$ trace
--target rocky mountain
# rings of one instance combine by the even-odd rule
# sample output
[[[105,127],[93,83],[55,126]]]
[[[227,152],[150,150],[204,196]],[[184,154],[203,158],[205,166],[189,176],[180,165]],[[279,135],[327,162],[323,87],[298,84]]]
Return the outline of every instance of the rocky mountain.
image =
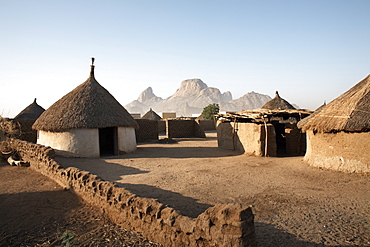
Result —
[[[233,100],[231,92],[227,91],[228,92],[221,93],[219,89],[212,87],[208,87],[201,79],[189,79],[181,82],[180,88],[171,96],[165,99],[156,96],[153,92],[152,88],[150,87],[146,89],[139,95],[138,99],[126,105],[125,108],[131,113],[138,113],[145,114],[151,107],[156,113],[165,112],[176,112],[176,116],[192,116],[192,114],[200,114],[205,106],[214,103],[220,104],[220,111],[238,111],[259,108],[271,99],[270,96],[252,92],[248,93],[237,99]]]

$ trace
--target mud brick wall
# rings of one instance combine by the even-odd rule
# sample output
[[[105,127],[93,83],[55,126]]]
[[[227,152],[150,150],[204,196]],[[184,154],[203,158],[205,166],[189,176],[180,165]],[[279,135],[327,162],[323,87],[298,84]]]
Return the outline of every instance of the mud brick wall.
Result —
[[[216,130],[216,124],[214,120],[198,120],[197,118],[196,122],[202,127],[204,131],[211,130]]]
[[[72,190],[87,202],[100,208],[116,223],[126,228],[140,232],[149,239],[160,243],[166,246],[197,246],[201,247],[212,246],[238,247],[251,246],[256,246],[256,240],[254,224],[254,216],[250,207],[244,208],[239,205],[229,204],[220,204],[209,208],[196,218],[190,218],[182,215],[177,211],[153,199],[141,198],[125,189],[117,187],[114,183],[105,181],[90,173],[73,167],[64,168],[54,160],[54,150],[48,147],[14,139],[10,143],[11,147],[19,152],[24,161],[29,162],[32,168],[51,178],[66,188]]]
[[[189,138],[194,137],[205,138],[206,136],[203,129],[202,128],[195,120],[166,120],[166,134],[168,138]]]
[[[140,128],[135,130],[136,140],[138,142],[143,142],[153,140],[158,140],[158,121],[145,119],[136,119],[137,122]]]

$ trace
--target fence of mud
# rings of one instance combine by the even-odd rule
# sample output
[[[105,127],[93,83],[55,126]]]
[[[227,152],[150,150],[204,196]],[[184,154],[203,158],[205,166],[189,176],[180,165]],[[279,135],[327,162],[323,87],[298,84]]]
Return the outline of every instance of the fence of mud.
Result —
[[[113,222],[126,228],[141,232],[144,237],[167,246],[256,246],[256,240],[254,222],[254,216],[250,207],[246,208],[233,204],[219,204],[209,208],[196,218],[190,218],[154,199],[141,198],[125,189],[117,187],[114,183],[102,180],[97,176],[88,172],[73,167],[65,168],[53,159],[55,155],[52,148],[15,139],[11,139],[8,145],[19,154],[23,161],[29,163],[30,167],[51,178],[65,188],[73,191],[87,202],[100,208],[110,217]]]

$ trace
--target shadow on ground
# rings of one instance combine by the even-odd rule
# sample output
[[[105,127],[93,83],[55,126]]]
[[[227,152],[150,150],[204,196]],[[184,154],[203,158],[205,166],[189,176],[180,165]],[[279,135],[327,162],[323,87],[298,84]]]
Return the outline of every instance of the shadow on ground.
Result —
[[[65,168],[70,167],[75,167],[82,170],[87,171],[93,174],[97,175],[104,180],[113,182],[114,181],[121,180],[122,176],[149,173],[149,171],[144,171],[136,168],[114,163],[114,159],[106,159],[108,160],[112,160],[112,162],[108,162],[104,159],[82,158],[67,158],[58,156],[54,159]]]
[[[78,159],[58,157],[55,159],[64,167],[76,167],[94,174],[98,175],[101,179],[112,182],[118,186],[124,188],[133,193],[141,197],[158,199],[160,203],[168,205],[176,210],[180,211],[182,215],[195,218],[200,214],[213,205],[198,203],[196,199],[184,196],[179,193],[162,189],[157,187],[144,184],[134,184],[115,182],[121,180],[123,176],[130,175],[147,173],[150,171],[143,171],[137,168],[129,167],[119,164],[111,163],[101,159]]]
[[[321,244],[300,240],[294,235],[280,229],[277,229],[274,225],[260,222],[255,222],[255,229],[257,237],[258,246],[269,247],[317,247],[326,246],[325,244]]]
[[[72,211],[81,206],[79,197],[69,191],[59,190],[55,191],[31,192],[26,192],[14,194],[0,194],[0,246],[22,246],[26,243],[33,245],[40,242],[40,240],[46,241],[51,236],[56,237],[61,236],[63,227],[65,227],[67,221],[66,218]]]
[[[235,156],[243,154],[237,151],[227,150],[216,147],[200,147],[202,146],[192,147],[176,146],[176,144],[169,144],[169,147],[147,147],[139,146],[135,152],[123,155],[118,157],[121,159],[140,158],[211,158],[220,157]]]
[[[215,205],[206,204],[202,203],[198,203],[196,199],[189,197],[184,196],[179,193],[174,192],[162,189],[157,187],[144,184],[137,184],[119,183],[115,183],[120,187],[122,187],[137,195],[141,197],[149,198],[158,199],[158,201],[175,209],[179,211],[182,215],[194,218],[198,217],[202,213],[208,208]]]

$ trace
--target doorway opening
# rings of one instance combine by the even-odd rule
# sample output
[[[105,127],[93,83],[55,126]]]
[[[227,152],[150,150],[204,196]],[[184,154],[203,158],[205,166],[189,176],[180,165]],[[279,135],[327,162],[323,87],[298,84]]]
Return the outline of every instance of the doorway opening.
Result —
[[[280,123],[276,122],[272,122],[273,125],[275,129],[276,137],[277,152],[277,156],[287,156],[286,141],[285,124]]]
[[[105,128],[99,128],[99,142],[100,156],[107,156],[118,155],[118,150],[117,145],[118,147],[117,136],[117,128],[115,127],[109,127]]]

